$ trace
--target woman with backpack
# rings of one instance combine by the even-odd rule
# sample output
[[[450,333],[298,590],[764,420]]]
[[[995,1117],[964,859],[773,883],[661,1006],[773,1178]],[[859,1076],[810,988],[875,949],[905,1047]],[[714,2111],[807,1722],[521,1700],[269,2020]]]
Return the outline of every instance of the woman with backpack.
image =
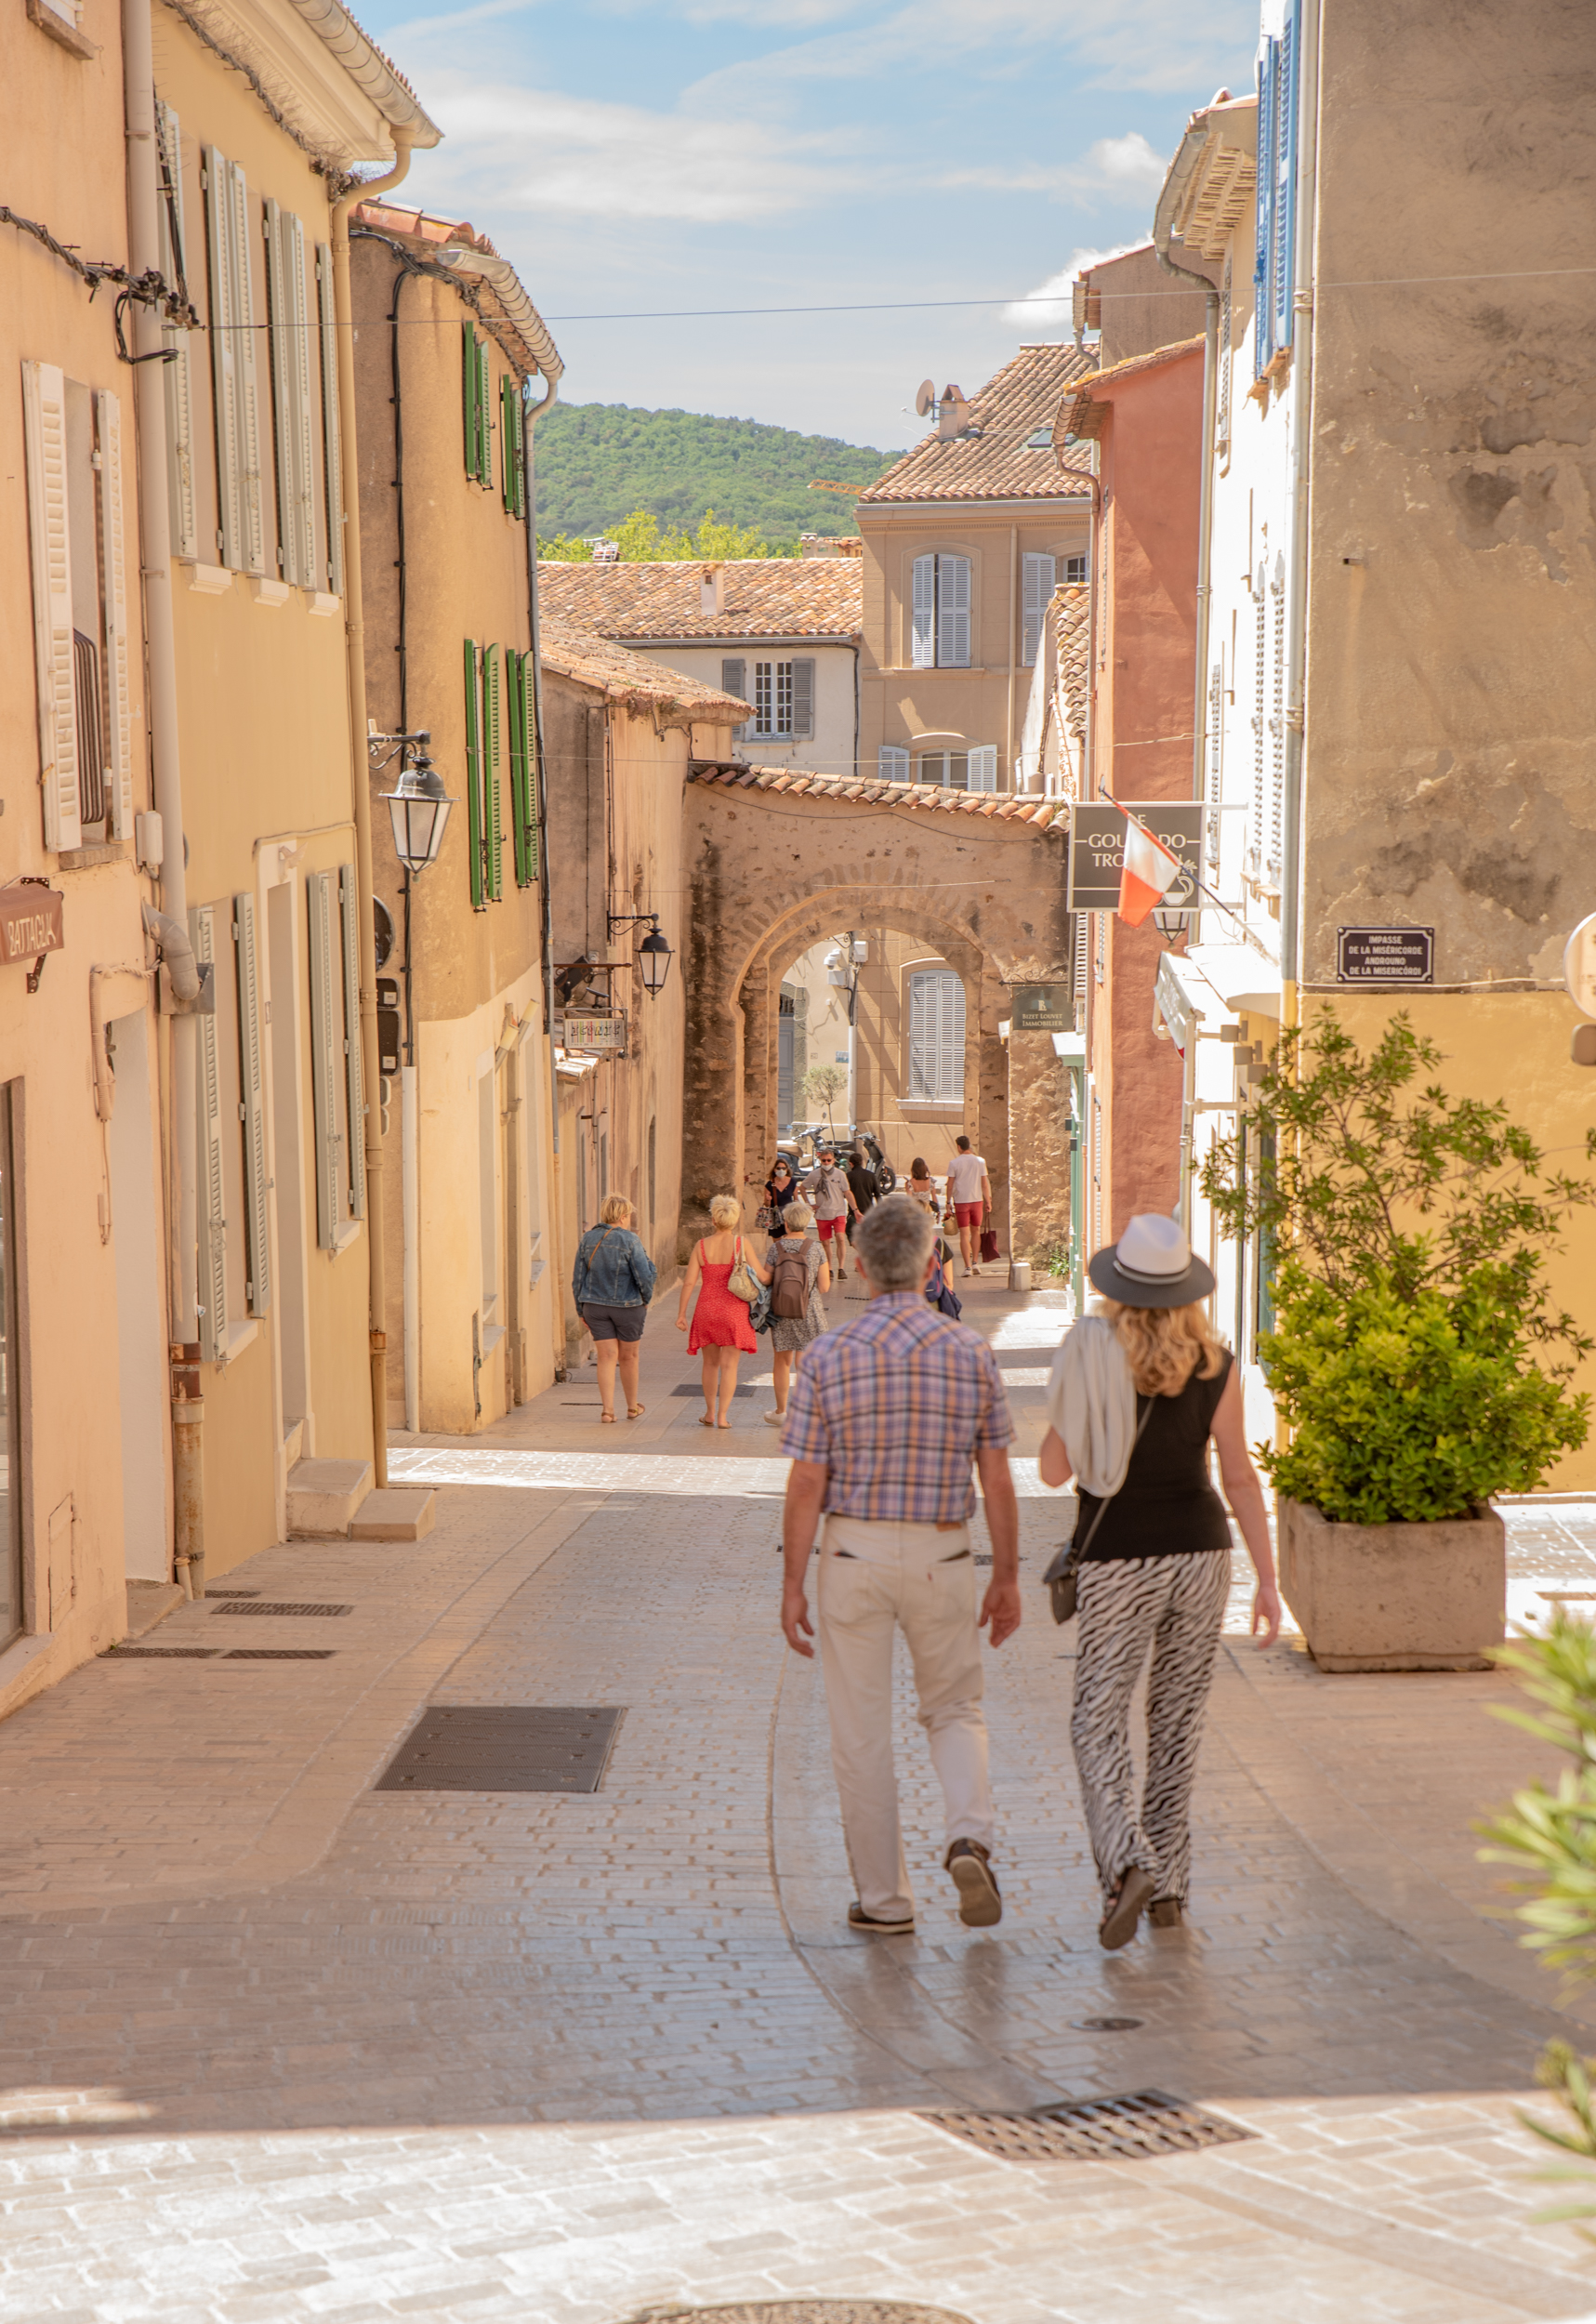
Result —
[[[802,1351],[829,1327],[821,1296],[831,1288],[831,1273],[825,1251],[814,1234],[814,1213],[805,1201],[793,1201],[785,1207],[785,1236],[769,1250],[771,1298],[771,1337],[773,1355],[776,1409],[763,1416],[767,1425],[780,1426],[785,1419],[792,1373],[800,1359]]]

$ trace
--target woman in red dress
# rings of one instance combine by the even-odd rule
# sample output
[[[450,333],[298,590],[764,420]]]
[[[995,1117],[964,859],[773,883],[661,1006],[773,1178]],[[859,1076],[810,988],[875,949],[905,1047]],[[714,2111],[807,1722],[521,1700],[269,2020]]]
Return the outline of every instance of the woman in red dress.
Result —
[[[731,1292],[728,1283],[740,1248],[748,1269],[760,1283],[769,1284],[772,1272],[755,1258],[737,1232],[742,1208],[733,1197],[715,1196],[709,1207],[714,1233],[696,1245],[681,1290],[676,1327],[688,1329],[688,1305],[695,1287],[700,1291],[689,1341],[689,1353],[702,1353],[702,1386],[706,1408],[699,1424],[708,1428],[731,1428],[730,1410],[735,1390],[739,1353],[758,1352],[747,1304]]]

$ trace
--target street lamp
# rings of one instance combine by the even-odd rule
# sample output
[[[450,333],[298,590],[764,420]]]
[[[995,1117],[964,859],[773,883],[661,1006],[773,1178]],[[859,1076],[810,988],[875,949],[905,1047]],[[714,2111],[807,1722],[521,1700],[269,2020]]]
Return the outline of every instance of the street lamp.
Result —
[[[413,878],[436,861],[454,803],[425,749],[420,749],[414,763],[402,769],[395,790],[380,795],[389,806],[396,855]]]
[[[654,913],[618,915],[611,913],[607,915],[608,931],[612,936],[617,927],[647,923],[650,931],[637,947],[637,955],[646,990],[650,996],[657,996],[665,985],[673,951],[660,931],[658,915]]]

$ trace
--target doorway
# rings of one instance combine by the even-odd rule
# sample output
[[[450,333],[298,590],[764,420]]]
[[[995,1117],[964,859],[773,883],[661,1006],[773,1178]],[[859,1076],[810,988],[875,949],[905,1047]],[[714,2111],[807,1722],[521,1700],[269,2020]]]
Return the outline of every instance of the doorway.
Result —
[[[143,1010],[112,1020],[106,1026],[107,1050],[114,1076],[114,1102],[107,1131],[116,1300],[125,1575],[128,1579],[165,1581],[170,1578],[167,1513],[162,1262],[164,1238],[157,1206],[149,1029]]]

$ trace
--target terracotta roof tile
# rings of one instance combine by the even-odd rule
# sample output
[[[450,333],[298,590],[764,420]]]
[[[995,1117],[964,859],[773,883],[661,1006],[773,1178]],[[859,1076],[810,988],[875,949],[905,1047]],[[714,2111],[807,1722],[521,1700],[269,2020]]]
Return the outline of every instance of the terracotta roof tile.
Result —
[[[859,559],[732,559],[721,563],[723,613],[717,614],[701,611],[702,561],[594,564],[541,561],[538,574],[540,601],[551,614],[609,637],[649,640],[780,637],[856,636],[862,628],[864,566]]]
[[[1068,812],[1060,801],[1049,799],[1010,799],[1000,795],[974,794],[917,784],[862,783],[851,777],[752,765],[745,761],[692,759],[688,768],[688,781],[714,787],[761,789],[847,804],[872,804],[1020,820],[1041,833]]]
[[[1062,399],[1074,380],[1095,371],[1095,355],[1071,344],[1024,346],[970,401],[971,420],[982,433],[943,441],[933,434],[925,439],[857,499],[861,509],[878,503],[980,499],[1055,498],[1088,492],[1089,458],[1075,449],[1065,456],[1063,473],[1049,448],[1027,449],[1027,438],[1052,426]]]
[[[752,715],[752,706],[574,625],[544,615],[539,622],[542,657],[546,669],[593,689],[639,717],[653,717],[659,725],[706,722],[737,725]]]
[[[1085,585],[1065,585],[1056,591],[1051,606],[1056,630],[1057,693],[1068,729],[1078,743],[1084,743],[1090,680],[1089,661],[1090,591]]]
[[[1199,351],[1205,347],[1201,335],[1126,359],[1105,370],[1085,376],[1068,390],[1058,410],[1054,425],[1054,442],[1062,451],[1066,434],[1082,439],[1092,439],[1101,432],[1101,413],[1094,413],[1093,406],[1113,403],[1113,390],[1132,376]]]

